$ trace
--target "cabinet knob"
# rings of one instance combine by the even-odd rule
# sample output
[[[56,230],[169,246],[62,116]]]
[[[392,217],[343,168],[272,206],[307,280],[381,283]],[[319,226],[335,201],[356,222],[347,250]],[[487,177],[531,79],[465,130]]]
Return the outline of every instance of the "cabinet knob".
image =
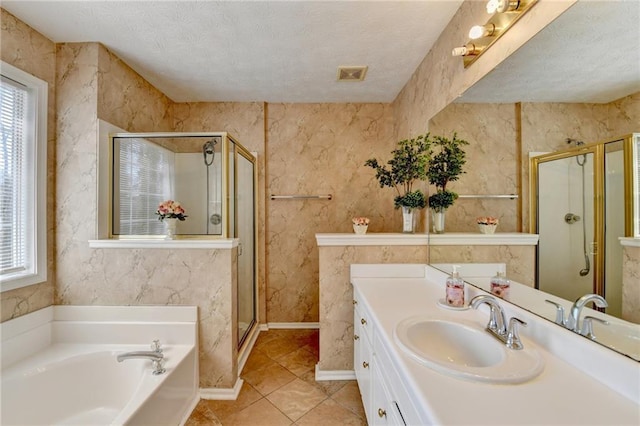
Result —
[[[359,336],[358,335],[354,335],[354,340],[358,340],[359,338]]]
[[[368,322],[363,318],[361,318],[361,324],[364,325]]]
[[[364,368],[368,368],[369,364],[369,363],[365,361],[364,360],[362,364]]]
[[[357,305],[358,304],[357,300],[354,299],[353,301],[353,305]]]
[[[378,414],[380,418],[385,417],[386,417],[386,411],[381,408],[378,409]]]

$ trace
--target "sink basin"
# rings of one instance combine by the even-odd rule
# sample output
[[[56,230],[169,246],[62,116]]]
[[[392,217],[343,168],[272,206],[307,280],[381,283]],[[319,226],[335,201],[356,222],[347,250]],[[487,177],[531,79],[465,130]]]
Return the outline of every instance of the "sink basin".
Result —
[[[534,348],[525,346],[524,350],[511,350],[477,325],[469,322],[439,320],[418,316],[408,318],[400,322],[394,330],[394,337],[401,349],[416,361],[442,373],[469,380],[493,383],[520,383],[536,377],[543,369],[544,364],[540,355]]]

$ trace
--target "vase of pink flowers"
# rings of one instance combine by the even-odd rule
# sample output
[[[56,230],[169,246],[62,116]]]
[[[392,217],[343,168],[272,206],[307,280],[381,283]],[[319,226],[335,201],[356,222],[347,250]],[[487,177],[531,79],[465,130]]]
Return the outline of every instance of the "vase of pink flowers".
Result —
[[[356,234],[365,234],[367,231],[370,220],[366,217],[356,217],[352,218],[353,229]]]
[[[489,217],[478,217],[476,220],[478,225],[479,231],[483,234],[493,234],[498,226],[499,221],[497,218],[488,216]]]
[[[165,240],[174,240],[176,233],[177,221],[184,221],[188,217],[185,213],[184,209],[179,202],[172,200],[166,200],[159,204],[156,214],[165,225],[166,229],[166,233]]]

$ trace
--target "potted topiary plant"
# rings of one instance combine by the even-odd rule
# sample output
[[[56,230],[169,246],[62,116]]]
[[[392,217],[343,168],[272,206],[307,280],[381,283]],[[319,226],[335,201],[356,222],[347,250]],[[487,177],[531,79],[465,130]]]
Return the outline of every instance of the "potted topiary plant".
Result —
[[[415,231],[415,210],[426,207],[427,201],[423,192],[418,189],[414,190],[413,186],[416,181],[426,181],[427,173],[431,153],[430,146],[429,133],[410,140],[406,139],[398,142],[398,148],[392,151],[392,158],[384,165],[380,165],[375,158],[367,160],[364,164],[375,170],[380,187],[393,187],[398,194],[394,199],[395,208],[403,208],[403,232],[411,233]]]
[[[432,212],[432,228],[435,233],[444,233],[444,219],[446,210],[451,206],[458,197],[458,194],[447,189],[447,184],[452,181],[458,180],[459,176],[464,173],[462,167],[466,162],[466,153],[460,146],[469,144],[466,140],[458,139],[455,132],[451,140],[441,136],[435,136],[431,142],[435,149],[431,151],[430,159],[427,172],[428,179],[430,183],[436,186],[436,193],[431,195],[428,200],[430,208]]]

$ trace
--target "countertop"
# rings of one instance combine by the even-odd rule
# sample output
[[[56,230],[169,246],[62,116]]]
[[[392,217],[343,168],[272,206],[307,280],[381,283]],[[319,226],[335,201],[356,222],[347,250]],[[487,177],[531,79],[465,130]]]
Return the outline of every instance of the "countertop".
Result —
[[[473,382],[444,375],[418,363],[405,354],[394,341],[393,330],[400,321],[413,315],[427,315],[440,319],[472,321],[483,329],[488,321],[488,310],[453,311],[438,307],[436,303],[444,294],[443,286],[422,278],[353,278],[352,282],[362,296],[362,303],[373,315],[372,319],[406,387],[434,424],[459,425],[510,425],[519,424],[558,425],[579,424],[640,425],[640,407],[637,403],[617,392],[530,340],[524,329],[520,332],[526,348],[533,347],[541,354],[545,362],[544,371],[537,377],[525,383],[513,385],[499,385]],[[633,380],[640,387],[640,363],[635,376],[625,380]],[[529,322],[536,319],[516,315]],[[591,368],[602,368],[595,363]]]

